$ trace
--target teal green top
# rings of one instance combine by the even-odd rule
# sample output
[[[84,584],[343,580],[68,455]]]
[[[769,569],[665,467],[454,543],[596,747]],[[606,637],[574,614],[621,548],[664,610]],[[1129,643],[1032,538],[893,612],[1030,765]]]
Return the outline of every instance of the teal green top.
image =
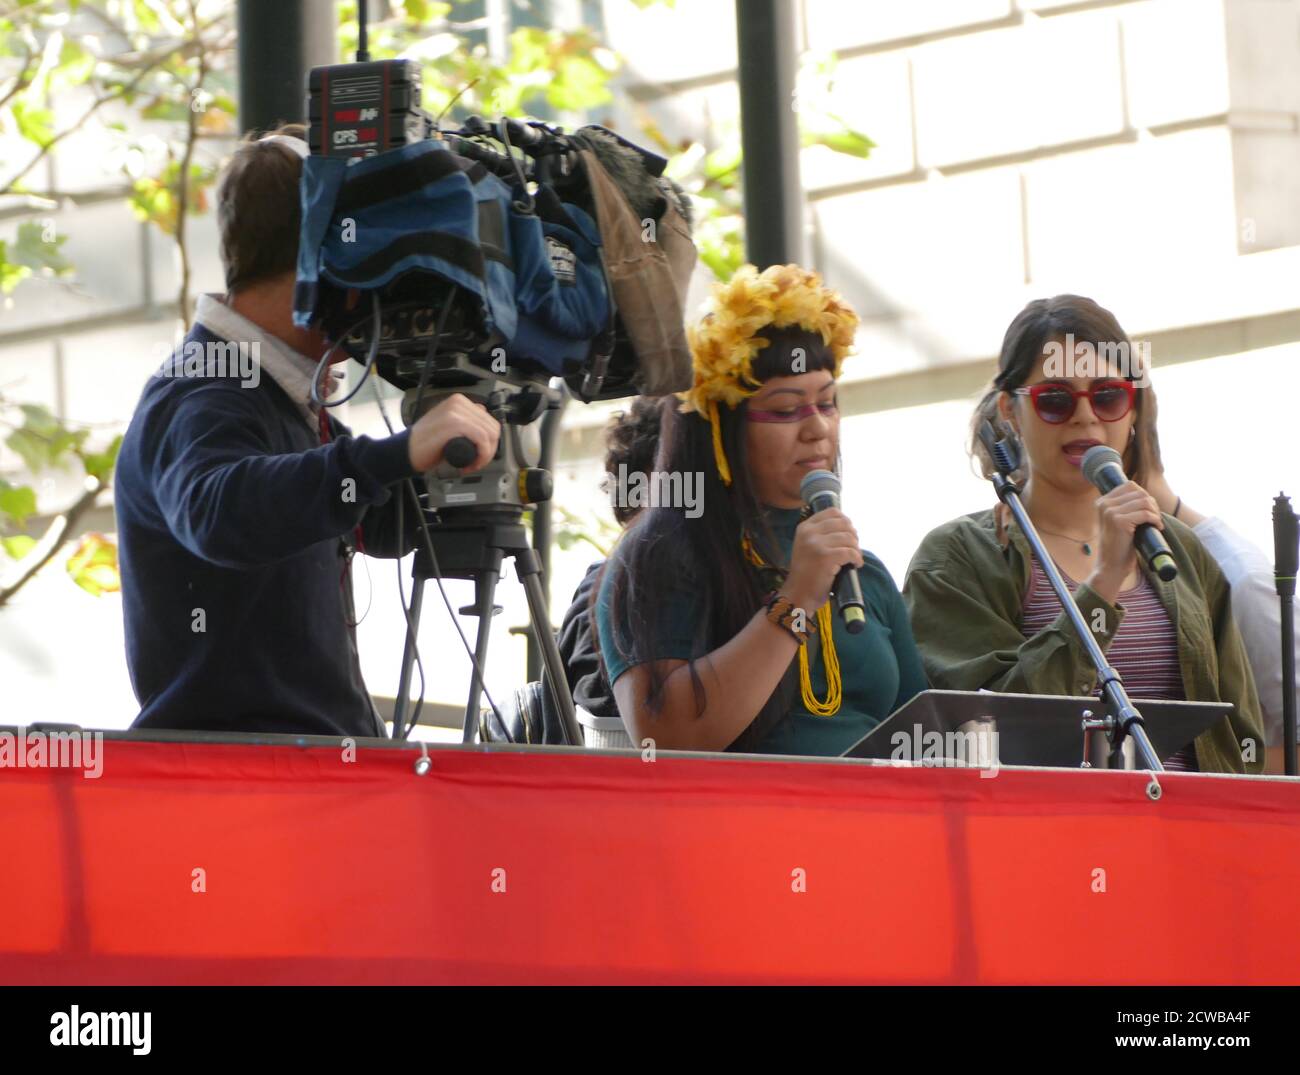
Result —
[[[762,753],[820,756],[838,756],[927,685],[921,659],[913,639],[909,619],[898,589],[881,560],[865,552],[865,564],[858,572],[866,610],[866,627],[857,635],[848,634],[837,611],[832,618],[834,644],[841,668],[842,705],[836,715],[825,717],[809,713],[796,693],[793,710],[753,749]],[[626,623],[612,624],[610,598],[615,574],[625,569],[618,547],[608,562],[597,598],[596,615],[601,652],[611,686],[630,667],[650,659],[697,659],[723,642],[709,646],[696,637],[696,627],[703,622],[704,601],[686,578],[677,578],[652,610],[637,608],[636,614],[655,613],[662,650],[651,658],[632,653],[633,643]],[[795,529],[802,518],[799,509],[768,509],[768,519],[788,565]],[[809,644],[811,680],[815,696],[823,700],[828,696],[820,646],[815,637]]]

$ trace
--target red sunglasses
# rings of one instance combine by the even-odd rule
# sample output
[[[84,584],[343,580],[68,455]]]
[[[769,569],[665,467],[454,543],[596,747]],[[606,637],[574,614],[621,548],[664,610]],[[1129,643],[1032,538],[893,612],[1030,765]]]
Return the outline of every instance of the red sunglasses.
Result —
[[[1116,379],[1099,382],[1087,389],[1078,391],[1058,382],[1047,382],[1015,389],[1013,394],[1029,396],[1037,415],[1046,422],[1059,425],[1069,420],[1075,412],[1079,399],[1088,398],[1094,414],[1102,422],[1115,422],[1126,416],[1134,407],[1137,389],[1132,381]]]

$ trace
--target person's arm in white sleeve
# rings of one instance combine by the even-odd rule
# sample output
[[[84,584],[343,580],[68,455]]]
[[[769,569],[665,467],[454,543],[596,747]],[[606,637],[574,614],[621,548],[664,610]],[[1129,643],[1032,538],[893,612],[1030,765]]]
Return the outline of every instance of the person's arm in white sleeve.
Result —
[[[1267,748],[1266,772],[1282,772],[1282,700],[1281,615],[1273,567],[1265,553],[1218,518],[1208,517],[1196,523],[1194,532],[1221,567],[1230,585],[1233,614],[1244,642],[1257,689],[1264,718]]]

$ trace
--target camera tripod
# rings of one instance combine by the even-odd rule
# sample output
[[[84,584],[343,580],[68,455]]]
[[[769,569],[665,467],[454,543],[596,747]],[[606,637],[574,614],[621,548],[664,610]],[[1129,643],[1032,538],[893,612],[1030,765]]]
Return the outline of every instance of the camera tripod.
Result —
[[[471,612],[478,617],[474,667],[463,722],[463,742],[473,742],[477,727],[482,683],[481,671],[486,667],[496,587],[504,559],[513,558],[528,601],[531,628],[543,657],[544,675],[569,745],[581,745],[583,740],[576,718],[571,692],[551,627],[538,554],[528,543],[520,507],[500,506],[485,508],[450,509],[435,521],[426,516],[441,578],[464,578],[475,582],[475,600]],[[424,541],[418,543],[412,572],[414,584],[410,606],[411,621],[406,640],[394,714],[395,735],[405,726],[411,675],[415,660],[416,635],[426,582],[436,576]]]

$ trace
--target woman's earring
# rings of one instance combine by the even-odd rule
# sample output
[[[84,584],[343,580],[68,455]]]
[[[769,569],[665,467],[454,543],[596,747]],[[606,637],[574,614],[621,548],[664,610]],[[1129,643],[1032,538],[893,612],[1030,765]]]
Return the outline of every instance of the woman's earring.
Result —
[[[1129,438],[1130,442],[1134,440],[1136,435],[1136,427],[1134,426],[1130,428],[1130,436]]]

